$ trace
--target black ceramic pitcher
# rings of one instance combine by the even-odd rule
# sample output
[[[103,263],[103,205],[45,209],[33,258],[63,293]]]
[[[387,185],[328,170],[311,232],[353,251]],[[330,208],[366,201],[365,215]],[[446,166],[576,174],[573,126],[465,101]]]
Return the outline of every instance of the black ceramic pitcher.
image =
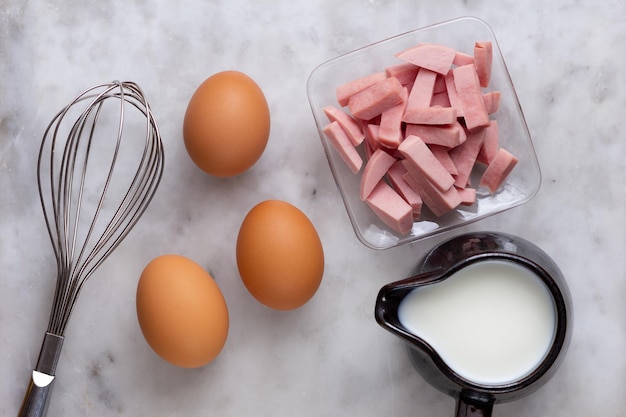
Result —
[[[456,399],[457,403],[456,417],[490,417],[494,404],[515,400],[535,392],[553,376],[563,359],[571,337],[572,313],[570,293],[560,269],[547,254],[531,242],[508,234],[481,232],[461,235],[438,245],[419,262],[410,278],[386,285],[380,290],[376,301],[375,318],[380,325],[406,342],[408,346],[409,356],[416,370],[433,386]],[[398,307],[406,295],[416,288],[439,282],[446,279],[462,268],[481,261],[501,260],[515,263],[532,271],[544,282],[554,302],[556,318],[556,326],[553,339],[547,354],[531,372],[514,381],[498,384],[485,384],[466,379],[457,373],[444,362],[438,352],[430,346],[428,342],[413,334],[402,324],[398,316]],[[466,323],[468,327],[476,323]]]

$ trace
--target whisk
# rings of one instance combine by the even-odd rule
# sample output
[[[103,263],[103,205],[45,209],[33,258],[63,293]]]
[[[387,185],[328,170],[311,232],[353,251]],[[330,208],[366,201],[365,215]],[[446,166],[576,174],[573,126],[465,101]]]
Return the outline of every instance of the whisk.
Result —
[[[163,147],[157,124],[141,89],[136,83],[114,81],[89,88],[81,93],[55,116],[45,131],[38,156],[37,173],[39,195],[48,232],[52,243],[57,269],[56,286],[48,325],[39,355],[18,416],[41,416],[45,415],[66,328],[80,292],[87,280],[110,254],[114,251],[135,225],[148,206],[161,180],[164,163]]]

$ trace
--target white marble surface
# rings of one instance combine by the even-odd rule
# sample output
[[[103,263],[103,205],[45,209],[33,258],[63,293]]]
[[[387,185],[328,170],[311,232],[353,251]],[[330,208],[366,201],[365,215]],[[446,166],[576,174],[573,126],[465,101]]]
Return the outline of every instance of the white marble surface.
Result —
[[[435,416],[453,415],[454,401],[427,385],[410,367],[402,343],[379,327],[373,319],[374,298],[381,285],[407,275],[418,256],[444,237],[382,252],[371,251],[358,242],[351,228],[326,163],[305,94],[306,79],[314,66],[336,55],[389,36],[462,15],[475,15],[488,21],[496,33],[524,109],[542,167],[543,181],[539,194],[525,205],[466,228],[513,232],[538,244],[558,262],[570,283],[575,305],[574,337],[561,371],[541,390],[528,398],[496,406],[494,416],[626,416],[626,181],[626,141],[624,137],[626,101],[626,3],[622,1],[407,1],[358,0],[306,2],[282,1],[71,1],[65,2],[4,0],[0,6],[0,371],[0,416],[16,415],[45,330],[53,289],[53,259],[36,195],[36,151],[43,130],[55,112],[84,87],[114,79],[130,79],[143,86],[160,125],[166,148],[166,172],[155,200],[133,233],[87,284],[68,328],[49,416]],[[198,370],[177,369],[158,358],[143,340],[136,319],[134,301],[137,278],[149,259],[170,251],[188,256],[212,271],[228,302],[232,326],[225,349],[215,362]],[[327,255],[324,280],[315,298],[302,309],[286,313],[271,311],[250,298],[239,278],[234,257],[235,240],[242,217],[255,203],[268,198],[286,199],[307,213],[319,231]],[[249,173],[225,181],[208,177],[191,164],[181,141],[182,118],[190,95],[203,79],[222,69],[238,69],[251,75],[263,88],[271,107],[272,129],[267,151]]]

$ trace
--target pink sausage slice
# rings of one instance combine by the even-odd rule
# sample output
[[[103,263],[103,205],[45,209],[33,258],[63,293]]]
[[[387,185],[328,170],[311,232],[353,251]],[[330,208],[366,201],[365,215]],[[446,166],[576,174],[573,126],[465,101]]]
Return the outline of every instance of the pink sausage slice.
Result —
[[[342,110],[333,106],[324,106],[323,110],[330,122],[337,121],[348,136],[354,146],[356,146],[363,142],[365,136],[361,128],[354,118]]]
[[[498,123],[496,120],[492,120],[487,128],[485,128],[485,135],[481,149],[477,157],[477,161],[485,165],[489,165],[493,160],[498,150],[499,146],[499,138]]]
[[[501,147],[497,152],[492,162],[488,166],[482,176],[480,183],[480,185],[488,188],[492,194],[495,194],[498,189],[504,182],[510,173],[517,164],[519,159]]]
[[[364,129],[366,149],[372,150],[367,156],[370,157],[373,152],[381,146],[378,137],[379,125],[374,123],[367,123]]]
[[[483,97],[488,114],[493,114],[497,112],[499,108],[501,97],[501,91],[492,91],[484,94],[483,93]]]
[[[395,191],[384,181],[380,181],[365,201],[377,216],[389,227],[400,234],[405,235],[411,231],[413,223],[413,218],[412,207]]]
[[[479,152],[482,146],[486,131],[486,129],[482,129],[477,131],[469,133],[467,136],[467,140],[461,145],[455,148],[450,151],[450,156],[452,160],[457,168],[454,185],[460,188],[465,188],[468,183],[470,175],[475,164]]]
[[[489,116],[486,109],[481,89],[475,67],[475,65],[468,65],[457,67],[453,69],[454,82],[458,96],[459,104],[468,130],[471,131],[487,126],[489,123]]]
[[[407,109],[402,117],[403,122],[414,124],[439,125],[452,125],[457,119],[456,108],[448,107],[435,106],[437,107],[428,107]]]
[[[476,201],[476,195],[477,197],[476,189],[469,187],[468,187],[460,189],[458,187],[457,190],[461,198],[460,206],[461,205],[466,206],[470,206],[474,204]]]
[[[402,85],[407,86],[412,86],[414,82],[419,69],[416,65],[409,63],[399,63],[385,68],[385,72],[388,77],[395,77],[400,81]]]
[[[440,145],[431,144],[429,147],[434,155],[438,160],[448,171],[453,176],[458,174],[458,170],[450,156],[450,149]]]
[[[454,65],[459,66],[471,64],[475,63],[474,62],[474,57],[471,55],[458,51],[456,51],[456,54],[454,59],[453,62]]]
[[[458,146],[465,141],[466,137],[463,127],[457,122],[452,123],[454,124],[446,125],[433,125],[411,124],[406,124],[405,136],[407,137],[412,135],[420,137],[426,144],[435,144],[451,148]]]
[[[420,68],[415,78],[415,81],[412,87],[408,98],[407,109],[408,111],[418,108],[425,108],[430,106],[435,84],[437,77],[437,73],[424,68]]]
[[[433,94],[433,96],[431,100],[431,106],[450,107],[452,107],[450,101],[447,91],[441,91],[443,92],[438,92]],[[457,107],[454,112],[458,111]]]
[[[433,88],[433,94],[441,93],[446,91],[445,78],[445,76],[441,74],[438,74]]]
[[[418,173],[440,190],[444,191],[451,187],[454,183],[454,179],[448,171],[433,154],[423,140],[416,136],[407,136],[398,149],[405,157],[405,166],[409,172],[413,171]],[[412,170],[408,169],[408,166],[411,166]]]
[[[453,185],[448,190],[442,191],[433,186],[429,181],[413,172],[411,167],[403,161],[408,172],[405,176],[405,180],[421,197],[425,205],[438,217],[458,207],[462,200],[460,195]]]
[[[341,157],[351,170],[355,174],[359,172],[363,163],[361,156],[353,145],[345,132],[341,127],[338,122],[334,121],[322,128],[324,133]]]
[[[423,68],[445,75],[449,70],[456,56],[456,51],[449,47],[443,45],[433,44],[418,44],[395,54],[396,57],[404,61],[409,62]]]
[[[419,218],[423,202],[421,198],[413,188],[405,181],[404,176],[407,172],[401,160],[397,160],[388,170],[387,175],[389,181],[398,194],[402,196],[405,200],[412,207],[413,215],[415,219]]]
[[[365,76],[348,82],[341,85],[336,88],[336,98],[340,106],[345,107],[348,103],[350,97],[360,91],[387,77],[384,71],[382,72],[373,73]]]
[[[453,71],[451,71],[445,75],[444,79],[446,86],[446,91],[448,96],[448,100],[451,107],[455,108],[457,113],[457,117],[463,117],[462,108],[459,101],[458,95],[454,81],[454,75]]]
[[[489,86],[492,69],[492,57],[493,53],[492,48],[492,43],[489,41],[481,41],[475,43],[474,52],[474,62],[481,87],[485,88]]]
[[[369,120],[379,115],[387,109],[394,106],[402,101],[405,87],[394,77],[390,77],[380,81],[353,95],[349,98],[348,105],[353,116],[363,120]]]
[[[379,128],[378,137],[381,144],[390,148],[397,148],[402,140],[403,136],[402,127],[402,117],[405,111],[408,93],[405,87],[402,96],[402,101],[394,106],[382,112]]]
[[[382,149],[376,149],[366,163],[361,177],[360,188],[360,199],[364,202],[375,187],[385,175],[391,166],[395,163],[396,159]]]

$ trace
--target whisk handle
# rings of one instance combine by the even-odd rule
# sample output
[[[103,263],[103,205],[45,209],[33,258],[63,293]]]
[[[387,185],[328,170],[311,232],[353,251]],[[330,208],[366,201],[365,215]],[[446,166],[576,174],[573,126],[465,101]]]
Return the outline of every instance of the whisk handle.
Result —
[[[33,370],[30,382],[28,387],[21,407],[19,412],[18,417],[44,417],[47,411],[49,395],[52,388],[55,376],[46,374]]]
[[[36,368],[32,371],[30,381],[27,389],[19,412],[17,417],[42,417],[46,414],[49,402],[49,396],[55,379],[54,375],[61,350],[64,337],[47,332],[44,337]]]

